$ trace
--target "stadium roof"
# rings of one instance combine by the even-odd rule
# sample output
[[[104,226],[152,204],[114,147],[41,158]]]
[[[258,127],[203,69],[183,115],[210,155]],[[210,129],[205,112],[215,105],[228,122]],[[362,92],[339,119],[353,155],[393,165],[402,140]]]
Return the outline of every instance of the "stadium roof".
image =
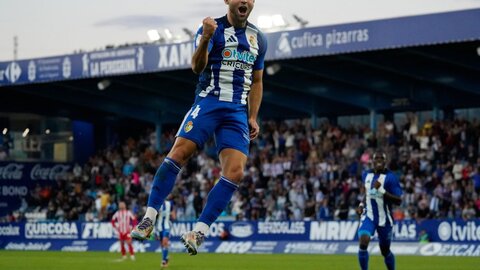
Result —
[[[387,112],[441,108],[478,107],[480,99],[480,27],[480,9],[469,10],[303,29],[266,34],[269,43],[264,81],[264,100],[261,111],[262,118],[295,118],[313,115],[326,116],[364,114],[370,111]],[[171,44],[154,44],[37,59],[30,59],[11,62],[0,62],[0,97],[2,101],[1,112],[30,112],[90,120],[111,116],[141,120],[154,123],[178,123],[193,102],[196,77],[189,69],[193,47],[191,42]]]

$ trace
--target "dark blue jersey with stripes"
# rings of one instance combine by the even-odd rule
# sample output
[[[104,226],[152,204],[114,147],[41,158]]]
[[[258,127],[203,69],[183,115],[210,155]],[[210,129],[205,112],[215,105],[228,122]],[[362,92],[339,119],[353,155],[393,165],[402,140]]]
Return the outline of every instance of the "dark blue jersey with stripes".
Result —
[[[246,28],[234,28],[228,21],[226,16],[215,19],[218,27],[211,39],[208,48],[208,62],[204,71],[200,74],[196,92],[199,97],[214,97],[221,101],[247,104],[247,99],[253,79],[253,71],[264,69],[264,61],[267,45],[266,39],[263,33],[255,26],[248,22]],[[204,28],[200,27],[194,40],[196,49],[198,45]]]
[[[393,172],[386,170],[380,173],[376,173],[372,170],[367,170],[362,175],[362,181],[364,185],[366,193],[366,202],[365,213],[366,217],[370,219],[375,225],[382,226],[393,226],[392,205],[383,198],[379,198],[370,196],[369,191],[374,188],[374,182],[380,182],[387,192],[397,196],[401,196],[403,192],[401,188],[397,176]]]

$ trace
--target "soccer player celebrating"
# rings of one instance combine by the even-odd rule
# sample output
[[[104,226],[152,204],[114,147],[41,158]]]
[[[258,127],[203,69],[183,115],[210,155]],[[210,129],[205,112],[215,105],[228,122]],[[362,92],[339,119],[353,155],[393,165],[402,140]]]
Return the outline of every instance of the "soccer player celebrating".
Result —
[[[267,45],[265,36],[252,24],[247,20],[254,6],[254,0],[223,0],[228,7],[227,15],[218,19],[205,18],[195,38],[195,51],[192,58],[192,71],[200,75],[196,90],[197,95],[194,104],[186,115],[179,129],[174,145],[155,175],[153,186],[149,197],[148,206],[145,216],[132,232],[132,237],[142,240],[148,238],[152,230],[157,212],[167,195],[171,192],[180,169],[198,149],[202,148],[205,142],[214,134],[222,170],[222,177],[209,193],[206,204],[193,230],[182,235],[181,239],[190,254],[195,256],[211,225],[227,205],[243,177],[243,173],[248,154],[250,141],[256,138],[259,132],[259,127],[256,120],[261,102],[263,90],[262,78],[264,65],[264,59]]]
[[[124,244],[127,242],[131,260],[135,260],[134,252],[132,244],[132,240],[130,234],[130,232],[136,224],[136,219],[130,210],[127,209],[125,202],[121,201],[119,204],[119,209],[112,217],[111,223],[114,229],[118,232],[121,250],[122,255],[122,259],[125,260],[126,258],[126,252]]]
[[[362,178],[366,193],[366,206],[362,202],[357,209],[357,213],[361,214],[361,222],[358,230],[359,242],[359,247],[358,258],[362,270],[368,270],[368,265],[369,255],[367,249],[371,238],[376,230],[379,238],[379,244],[387,269],[391,270],[395,270],[395,259],[393,254],[390,250],[393,223],[392,208],[392,204],[400,205],[402,201],[401,197],[402,191],[397,178],[393,173],[386,168],[386,162],[387,158],[385,153],[381,151],[376,151],[373,156],[373,170],[369,170],[363,173]]]
[[[169,200],[165,200],[160,209],[159,210],[157,222],[157,239],[159,239],[162,247],[162,260],[161,267],[168,267],[169,258],[168,254],[170,230],[171,226],[170,217],[175,218],[172,209],[172,205]]]

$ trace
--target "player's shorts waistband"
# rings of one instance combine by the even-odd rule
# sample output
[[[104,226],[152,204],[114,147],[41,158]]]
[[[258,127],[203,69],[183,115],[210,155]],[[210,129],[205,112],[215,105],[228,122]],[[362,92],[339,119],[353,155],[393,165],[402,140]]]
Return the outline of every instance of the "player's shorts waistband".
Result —
[[[204,97],[200,97],[202,96],[197,95],[195,100],[195,104],[201,101],[202,100],[214,100],[219,102],[223,102],[233,104],[238,104],[242,106],[247,106],[247,104],[243,104],[240,100],[236,101],[237,100],[229,101],[221,100],[220,101],[219,96],[211,95],[210,94]]]

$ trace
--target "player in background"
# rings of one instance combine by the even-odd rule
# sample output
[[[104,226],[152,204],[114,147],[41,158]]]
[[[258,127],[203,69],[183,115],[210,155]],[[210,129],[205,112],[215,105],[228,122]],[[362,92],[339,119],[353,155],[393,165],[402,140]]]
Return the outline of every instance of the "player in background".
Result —
[[[215,19],[208,17],[203,20],[203,25],[198,31],[194,41],[195,49],[192,59],[192,70],[199,75],[199,81],[197,85],[195,102],[181,124],[174,145],[155,175],[152,189],[149,197],[148,206],[145,216],[132,232],[132,237],[142,240],[148,238],[152,230],[158,210],[173,187],[177,176],[183,166],[197,150],[202,148],[205,142],[214,135],[223,175],[209,193],[206,204],[193,230],[182,235],[181,240],[191,255],[195,255],[211,225],[218,217],[230,201],[242,178],[249,151],[249,142],[258,136],[259,130],[257,119],[263,92],[263,84],[262,80],[265,54],[267,45],[265,36],[252,24],[247,19],[254,6],[254,0],[223,0],[228,7],[227,16]]]
[[[119,209],[114,214],[111,221],[113,228],[118,232],[121,250],[123,260],[127,259],[126,252],[124,244],[127,243],[130,255],[131,260],[135,260],[134,252],[132,244],[132,240],[130,234],[130,232],[137,222],[136,218],[131,211],[127,209],[125,202],[121,201],[119,204]]]
[[[369,258],[368,249],[369,242],[375,231],[377,231],[380,249],[388,270],[395,270],[395,258],[390,249],[393,223],[392,208],[392,204],[400,205],[402,201],[401,196],[403,192],[400,186],[399,181],[395,174],[386,168],[387,157],[385,153],[381,151],[376,151],[373,156],[373,170],[368,170],[362,174],[362,181],[364,185],[366,194],[365,204],[361,203],[357,209],[357,213],[361,215],[361,222],[358,229],[359,245],[358,257],[360,266],[362,270],[367,270]]]
[[[175,212],[173,211],[173,207],[171,201],[167,199],[162,205],[159,210],[158,214],[157,223],[157,238],[160,242],[162,249],[162,261],[161,266],[164,268],[168,267],[169,259],[169,250],[168,250],[170,242],[169,241],[170,232],[171,224],[171,218],[175,220]]]

